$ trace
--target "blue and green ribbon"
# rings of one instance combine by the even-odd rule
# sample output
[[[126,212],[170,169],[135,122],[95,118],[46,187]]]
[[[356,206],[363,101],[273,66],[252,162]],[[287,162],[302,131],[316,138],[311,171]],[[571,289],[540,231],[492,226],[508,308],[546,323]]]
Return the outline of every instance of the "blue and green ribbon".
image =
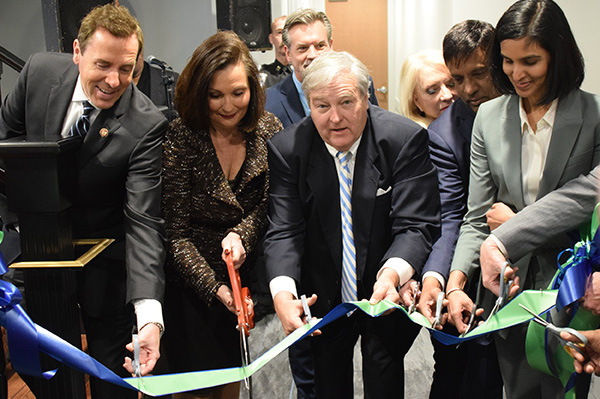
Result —
[[[577,330],[588,330],[597,328],[600,322],[600,317],[593,315],[590,311],[580,308],[578,302],[584,295],[587,287],[587,283],[594,267],[600,263],[600,235],[598,231],[599,217],[597,204],[590,225],[581,231],[581,240],[575,244],[573,249],[564,250],[558,257],[558,269],[549,287],[557,291],[556,310],[561,311],[561,315],[570,314],[568,326]],[[558,340],[552,338],[544,327],[532,322],[527,329],[526,348],[527,360],[532,367],[545,373],[559,378],[565,389],[565,399],[575,398],[575,385],[578,375],[575,371],[572,357],[560,347]],[[561,264],[560,259],[564,253],[572,253],[566,262]],[[542,316],[552,323],[550,312]]]

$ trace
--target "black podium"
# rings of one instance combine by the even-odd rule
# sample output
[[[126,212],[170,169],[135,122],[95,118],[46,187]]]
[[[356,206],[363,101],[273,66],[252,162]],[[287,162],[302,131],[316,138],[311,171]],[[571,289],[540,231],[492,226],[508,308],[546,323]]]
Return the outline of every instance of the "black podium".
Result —
[[[26,310],[34,322],[54,333],[75,346],[81,349],[81,336],[80,319],[76,295],[76,279],[77,263],[69,262],[74,256],[74,248],[69,211],[74,199],[76,184],[76,164],[77,151],[81,144],[81,138],[58,138],[54,140],[46,140],[41,137],[34,140],[22,136],[0,141],[0,157],[4,160],[6,169],[6,192],[9,210],[17,214],[19,219],[22,265],[25,277]],[[59,363],[41,353],[43,371],[58,368],[56,375],[51,380],[22,376],[37,398],[68,398],[85,399],[86,394],[83,374]],[[64,264],[59,261],[69,261]]]

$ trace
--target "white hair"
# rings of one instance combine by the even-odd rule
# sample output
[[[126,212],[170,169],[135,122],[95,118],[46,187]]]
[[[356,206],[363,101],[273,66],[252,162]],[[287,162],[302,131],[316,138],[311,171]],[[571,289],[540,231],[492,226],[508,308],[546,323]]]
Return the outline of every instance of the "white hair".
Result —
[[[303,74],[303,78],[302,89],[308,101],[310,101],[311,93],[330,84],[333,79],[342,73],[347,72],[353,75],[357,88],[362,96],[367,95],[370,82],[368,70],[364,64],[348,52],[342,52],[330,51],[321,54],[306,68]]]

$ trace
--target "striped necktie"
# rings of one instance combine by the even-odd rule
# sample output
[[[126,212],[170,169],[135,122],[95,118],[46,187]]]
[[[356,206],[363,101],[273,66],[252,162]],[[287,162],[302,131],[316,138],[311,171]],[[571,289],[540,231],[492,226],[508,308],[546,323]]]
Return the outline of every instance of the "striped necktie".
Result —
[[[90,115],[94,108],[88,101],[83,101],[83,113],[72,126],[70,131],[72,136],[78,135],[84,138],[88,131],[90,126]]]
[[[352,211],[351,196],[352,180],[348,164],[351,154],[348,152],[338,152],[336,155],[340,163],[340,201],[342,221],[342,247],[343,251],[342,256],[342,302],[357,301],[357,296],[356,256],[354,241],[352,222]]]

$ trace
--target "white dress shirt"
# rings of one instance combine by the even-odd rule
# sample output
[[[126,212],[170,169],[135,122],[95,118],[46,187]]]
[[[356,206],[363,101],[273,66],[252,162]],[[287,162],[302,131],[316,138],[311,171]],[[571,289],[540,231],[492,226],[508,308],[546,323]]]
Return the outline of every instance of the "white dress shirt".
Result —
[[[401,258],[391,258],[386,261],[377,274],[378,279],[384,268],[390,268],[396,271],[399,277],[400,285],[404,284],[414,275],[414,268],[405,260]],[[278,276],[271,280],[269,286],[273,299],[280,291],[286,291],[292,293],[296,299],[299,297],[297,293],[296,285],[293,279],[287,276]],[[356,154],[362,138],[361,135],[348,151],[351,155],[347,165],[353,182]],[[337,157],[338,150],[325,142],[326,148],[334,160],[338,177],[340,174],[341,165]],[[340,212],[340,221],[342,216]],[[310,295],[313,293],[305,293]]]
[[[520,101],[520,111],[522,142],[521,146],[522,178],[522,186],[525,205],[529,205],[535,202],[538,194],[540,183],[547,158],[547,154],[552,134],[553,126],[556,114],[558,99],[554,100],[545,114],[537,123],[535,133],[530,125],[525,111],[523,107],[523,98]]]

